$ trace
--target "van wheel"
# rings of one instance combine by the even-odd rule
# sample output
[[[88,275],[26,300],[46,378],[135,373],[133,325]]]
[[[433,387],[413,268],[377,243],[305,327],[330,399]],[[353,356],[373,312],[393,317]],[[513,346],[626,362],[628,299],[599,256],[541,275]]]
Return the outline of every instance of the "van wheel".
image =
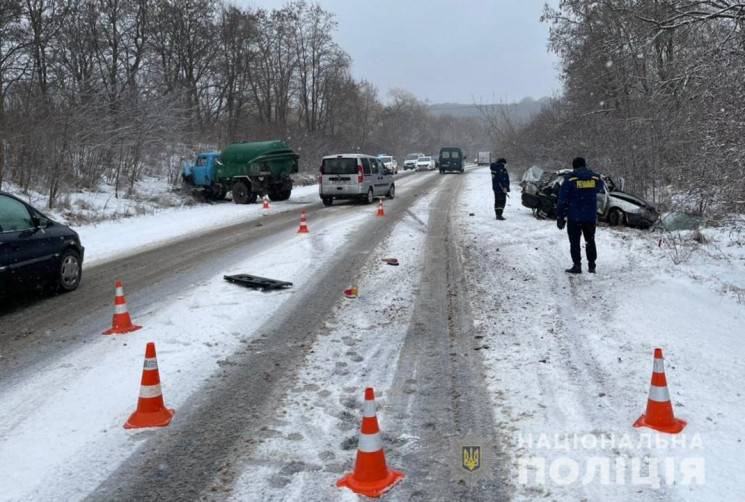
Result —
[[[79,254],[74,249],[67,249],[61,255],[57,272],[56,284],[59,292],[69,292],[77,289],[80,283],[82,275],[82,268]]]
[[[619,209],[612,209],[609,215],[608,221],[610,226],[616,226],[623,225],[625,220],[624,213]]]
[[[386,196],[390,199],[394,199],[395,197],[395,186],[396,185],[392,184],[391,185],[388,192]]]
[[[331,197],[322,197],[322,201],[324,205],[324,206],[328,207],[333,205],[333,198]]]
[[[255,202],[256,198],[256,194],[250,191],[248,185],[243,181],[236,181],[232,187],[232,195],[234,203],[239,204],[247,204],[251,202],[252,194]]]
[[[374,201],[374,195],[373,190],[374,189],[370,188],[365,199],[365,203],[368,204],[372,204]]]

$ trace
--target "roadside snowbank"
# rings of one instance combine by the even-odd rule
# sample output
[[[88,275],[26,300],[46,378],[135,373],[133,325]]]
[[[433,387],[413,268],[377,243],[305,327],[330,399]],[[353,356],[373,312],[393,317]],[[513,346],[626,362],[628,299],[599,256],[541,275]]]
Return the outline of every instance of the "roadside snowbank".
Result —
[[[549,497],[555,500],[653,500],[664,499],[706,501],[745,499],[745,453],[740,415],[745,352],[742,336],[745,319],[742,291],[745,286],[745,258],[741,239],[722,229],[704,231],[714,242],[694,249],[685,263],[676,266],[656,234],[630,229],[598,228],[598,274],[570,277],[562,270],[571,264],[565,232],[559,232],[551,221],[538,221],[520,204],[516,189],[508,203],[505,222],[494,222],[488,170],[469,177],[459,214],[475,213],[460,220],[467,260],[466,278],[471,288],[478,333],[490,348],[484,351],[495,414],[514,438],[510,446],[515,460],[511,473],[521,500]],[[671,448],[671,436],[631,426],[646,407],[654,346],[663,348],[670,391],[676,415],[690,423]],[[544,484],[539,468],[521,470],[528,482],[520,482],[520,461],[545,463]],[[672,464],[673,477],[664,470]],[[568,449],[561,438],[570,439]],[[617,473],[618,462],[626,462]]]
[[[217,203],[167,209],[148,215],[74,227],[79,234],[86,251],[85,263],[86,267],[162,245],[166,242],[247,221],[259,219],[265,214],[261,204],[236,205],[229,201]],[[271,214],[292,210],[318,201],[318,188],[314,185],[294,188],[291,200],[271,203]]]

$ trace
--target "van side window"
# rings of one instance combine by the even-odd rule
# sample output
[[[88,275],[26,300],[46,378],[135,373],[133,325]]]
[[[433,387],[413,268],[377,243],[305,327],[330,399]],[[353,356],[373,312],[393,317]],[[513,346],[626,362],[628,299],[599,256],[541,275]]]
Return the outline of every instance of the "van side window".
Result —
[[[376,175],[379,174],[379,163],[378,159],[370,159],[371,167],[371,173]]]
[[[371,173],[371,168],[369,159],[363,157],[361,160],[363,168],[363,171],[365,175],[370,175]]]

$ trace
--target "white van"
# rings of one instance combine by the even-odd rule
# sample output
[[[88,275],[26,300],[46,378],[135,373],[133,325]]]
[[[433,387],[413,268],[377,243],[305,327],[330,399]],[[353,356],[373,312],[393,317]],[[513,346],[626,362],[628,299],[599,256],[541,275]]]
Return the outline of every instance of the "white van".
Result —
[[[319,185],[319,194],[325,206],[331,206],[334,200],[359,200],[369,204],[374,202],[375,198],[383,197],[394,198],[395,194],[395,186],[392,173],[380,159],[369,155],[361,154],[338,154],[324,157],[320,168]]]

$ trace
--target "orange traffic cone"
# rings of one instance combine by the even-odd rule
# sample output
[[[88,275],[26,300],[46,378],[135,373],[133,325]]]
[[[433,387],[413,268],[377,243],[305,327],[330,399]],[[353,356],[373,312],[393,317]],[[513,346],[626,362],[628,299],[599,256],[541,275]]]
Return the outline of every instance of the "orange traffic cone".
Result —
[[[687,424],[687,422],[674,417],[664,370],[664,361],[661,348],[656,348],[654,352],[654,360],[653,371],[646,412],[634,423],[634,427],[648,427],[658,431],[672,434],[676,434],[682,431]]]
[[[115,291],[114,312],[112,322],[112,328],[104,332],[105,335],[116,334],[122,334],[132,332],[141,329],[142,326],[134,325],[131,320],[123,290],[122,282],[120,280],[116,280],[115,285]]]
[[[309,229],[307,225],[306,215],[305,210],[302,210],[301,213],[300,221],[300,225],[298,230],[297,233],[309,233]]]
[[[262,209],[265,210],[270,210],[271,208],[270,209],[269,199],[267,195],[264,195],[262,199],[263,204],[262,205]]]
[[[365,391],[365,400],[363,408],[363,416],[354,471],[336,482],[338,487],[347,487],[356,493],[371,497],[378,497],[388,490],[405,476],[402,472],[389,469],[386,464],[379,427],[376,415],[374,399],[374,390],[368,387]]]
[[[376,215],[376,217],[384,217],[385,215],[383,203],[383,201],[384,200],[380,199]]]
[[[345,297],[355,299],[353,298],[358,298],[358,290],[357,286],[352,286],[351,288],[344,290],[344,293]]]
[[[160,385],[160,380],[154,342],[147,343],[139,397],[136,411],[132,414],[124,425],[124,429],[154,427],[163,427],[169,425],[176,411],[165,407]]]

